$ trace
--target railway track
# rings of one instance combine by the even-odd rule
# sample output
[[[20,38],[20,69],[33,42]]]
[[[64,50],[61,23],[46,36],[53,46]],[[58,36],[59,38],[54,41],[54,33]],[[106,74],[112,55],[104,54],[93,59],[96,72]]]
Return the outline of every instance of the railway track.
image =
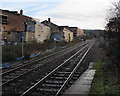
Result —
[[[12,68],[8,68],[8,70],[7,71],[3,71],[0,75],[3,75],[11,72],[18,69],[26,66],[30,64],[31,64],[44,60],[53,56],[57,56],[55,55],[60,54],[65,52],[69,52],[69,50],[72,51],[69,49],[73,49],[71,50],[75,49],[75,46],[76,48],[79,44],[76,45],[68,48],[54,53],[43,57],[39,58],[38,57],[24,62],[24,63],[19,64],[19,65]],[[81,45],[82,45],[82,44],[81,43]],[[5,68],[5,70],[6,70],[6,69]]]
[[[33,79],[38,80],[37,77],[38,76],[35,74],[39,74],[40,75],[39,78],[41,78],[47,74],[49,73],[46,71],[43,72],[44,68],[46,68],[47,70],[48,65],[43,66],[45,67],[39,68],[46,63],[46,64],[49,63],[54,63],[59,61],[59,63],[60,63],[64,62],[61,60],[65,60],[65,59],[69,57],[65,55],[67,54],[66,53],[70,53],[69,52],[73,54],[74,52],[72,53],[71,51],[75,49],[76,49],[76,47],[78,48],[77,49],[83,46],[81,45],[78,47],[79,46],[74,46],[74,48],[70,51],[65,53],[64,52],[65,57],[61,58],[59,57],[63,57],[61,55],[59,56],[55,59],[56,55],[51,61],[51,59],[47,61],[46,60],[43,65],[43,61],[42,63],[37,65],[35,63],[33,68],[33,66],[31,67],[29,66],[26,68],[21,67],[23,68],[19,70],[14,69],[16,70],[11,69],[13,70],[11,74],[11,71],[4,73],[3,77],[4,81],[2,85],[3,89],[3,94],[6,93],[4,94],[8,93],[12,93],[8,91],[11,91],[9,88],[13,89],[12,91],[15,91],[16,90],[20,92],[17,92],[21,94],[22,93],[18,90],[16,89],[18,88],[17,83],[14,82],[19,82],[20,85],[21,83],[21,82],[26,84],[24,85],[29,84],[23,81],[27,80],[23,78],[29,78],[33,76],[33,75],[36,75],[36,76],[33,77],[35,78]],[[52,68],[48,71],[54,70],[52,69],[56,67],[60,64],[58,64],[54,65],[48,66]],[[31,86],[34,84],[34,81],[33,81],[28,85]],[[25,88],[25,89],[23,87],[24,91],[26,88],[28,87]],[[30,72],[31,74],[29,77]],[[59,58],[58,60],[56,59]],[[84,43],[83,45],[85,45]]]
[[[31,59],[27,61],[22,62],[17,64],[13,64],[10,68],[6,69],[3,69],[1,74],[0,75],[7,73],[10,71],[17,69],[17,68],[25,66],[29,64],[43,60],[55,55],[60,54],[58,53],[64,52],[79,45],[80,44],[76,44],[76,45],[66,48],[52,54],[46,55],[45,54],[42,56],[38,56]]]
[[[78,52],[73,55],[68,59],[56,68],[46,76],[42,79],[36,83],[31,87],[20,95],[21,96],[29,95],[32,96],[59,96],[63,93],[65,89],[69,87],[73,82],[74,81],[78,79],[80,75],[84,72],[86,68],[81,66],[83,65],[81,64],[84,59],[88,53],[91,48],[93,44],[93,42],[86,50],[82,51],[82,49],[78,51]],[[82,52],[82,53],[79,52],[83,51]]]

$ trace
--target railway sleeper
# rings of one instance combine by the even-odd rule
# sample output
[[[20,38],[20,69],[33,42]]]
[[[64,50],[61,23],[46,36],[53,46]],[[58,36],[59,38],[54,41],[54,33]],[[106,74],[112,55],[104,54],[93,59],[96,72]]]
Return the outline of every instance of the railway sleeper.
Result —
[[[47,80],[44,82],[47,84],[63,84],[65,82],[63,81],[59,81],[55,80],[57,81]]]
[[[36,90],[40,92],[40,91],[43,92],[43,91],[46,92],[55,92],[59,91],[59,87],[58,89],[56,88],[37,88]]]
[[[79,75],[81,74],[75,74],[72,76],[77,77],[81,76]]]
[[[64,72],[59,72],[61,71],[57,72],[57,74],[70,74],[72,72],[66,72],[68,71]]]
[[[8,76],[4,76],[3,79],[5,79],[10,78],[10,79],[14,77],[14,75],[10,75]],[[16,75],[15,74],[15,76],[16,76]]]
[[[61,80],[66,80],[68,78],[66,77],[50,77],[50,79]]]
[[[19,74],[14,73],[10,73],[10,75],[11,75],[15,76]],[[7,76],[6,74],[5,76]]]
[[[80,77],[72,77],[73,80],[76,80]]]
[[[40,66],[41,65],[34,65],[33,68],[36,68]]]
[[[24,80],[19,79],[16,81],[21,82]]]
[[[43,88],[44,86],[51,87],[59,87],[63,85],[61,84],[42,84]]]
[[[36,93],[36,91],[32,93],[29,95],[28,93],[28,96],[53,96],[58,92],[56,91],[37,91]]]
[[[54,85],[55,86],[43,86],[39,87],[44,89],[45,88],[49,89],[54,88],[54,89],[58,89],[62,86],[58,86]],[[52,84],[51,83],[51,85],[52,85]]]
[[[26,69],[21,69],[21,71],[29,71],[31,69],[28,69],[24,68]]]
[[[50,95],[51,93],[39,92],[33,92],[35,93],[31,93],[30,95],[28,93],[28,96],[52,96],[54,95]]]
[[[67,67],[62,69],[66,70],[70,70],[72,68]]]
[[[59,77],[63,76],[64,77],[68,77],[70,75],[68,74],[55,74],[53,75]]]

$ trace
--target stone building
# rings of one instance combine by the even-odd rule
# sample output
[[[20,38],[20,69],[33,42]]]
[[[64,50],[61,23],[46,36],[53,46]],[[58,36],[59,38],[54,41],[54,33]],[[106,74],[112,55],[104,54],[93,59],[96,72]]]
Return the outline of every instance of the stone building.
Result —
[[[50,35],[51,35],[50,31],[50,27],[47,26],[43,24],[38,20],[40,19],[34,19],[35,24],[33,26],[36,28],[32,31],[34,32],[31,32],[27,30],[25,31],[27,31],[26,34],[26,41],[30,41],[35,40],[38,42],[43,43],[45,39],[46,40],[50,39]],[[29,25],[28,24],[28,26],[29,26]]]
[[[23,9],[22,11],[21,9],[19,14],[18,11],[14,11],[4,10],[0,9],[0,18],[2,18],[0,21],[0,31],[2,32],[3,38],[2,36],[3,39],[6,38],[6,40],[15,42],[19,41],[18,42],[22,41],[22,35],[24,40],[25,40],[25,26],[24,22],[29,19],[31,19],[33,18],[23,15]]]
[[[66,42],[74,41],[73,40],[73,31],[72,33],[69,29],[65,28],[63,30],[64,34],[64,38]]]
[[[51,38],[53,39],[54,38],[58,38],[60,40],[58,41],[63,40],[63,33],[59,27],[59,26],[53,23],[52,23],[50,18],[48,18],[48,21],[46,20],[42,22],[41,23],[49,27],[50,27]]]
[[[69,27],[69,30],[73,32],[74,37],[79,37],[84,35],[84,31],[81,29],[77,27]]]
[[[64,35],[64,40],[67,42],[73,41],[73,32],[69,30],[69,27],[67,26],[59,26],[62,31],[63,31]]]

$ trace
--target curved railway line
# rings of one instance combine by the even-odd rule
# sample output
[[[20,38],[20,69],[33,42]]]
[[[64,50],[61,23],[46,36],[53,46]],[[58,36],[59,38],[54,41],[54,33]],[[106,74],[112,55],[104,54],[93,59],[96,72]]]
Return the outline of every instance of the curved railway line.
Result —
[[[63,50],[39,59],[26,64],[22,66],[20,66],[5,72],[2,74],[1,74],[3,77],[3,84],[1,85],[3,88],[2,93],[3,91],[3,95],[5,95],[14,94],[23,96],[24,95],[29,94],[34,96],[35,95],[41,94],[43,96],[54,96],[61,93],[66,86],[66,85],[71,79],[72,78],[75,80],[73,77],[75,76],[75,79],[76,78],[80,76],[80,73],[82,73],[84,68],[80,69],[83,70],[80,72],[78,72],[76,71],[80,65],[80,64],[85,57],[92,46],[91,42],[94,42],[92,41],[90,42],[86,42],[80,45],[78,44],[74,46]],[[59,81],[61,82],[56,82]],[[39,89],[38,87],[39,85]],[[74,74],[75,72],[75,75]]]

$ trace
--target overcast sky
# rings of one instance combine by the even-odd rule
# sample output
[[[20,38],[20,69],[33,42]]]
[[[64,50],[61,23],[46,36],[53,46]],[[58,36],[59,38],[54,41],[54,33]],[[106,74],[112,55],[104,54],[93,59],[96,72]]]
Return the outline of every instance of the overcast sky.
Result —
[[[21,9],[23,9],[25,15],[36,18],[40,19],[40,21],[43,21],[48,19],[46,18],[51,18],[51,22],[52,22],[58,25],[62,26],[66,25],[74,27],[78,27],[82,29],[104,29],[105,23],[106,23],[107,11],[109,9],[112,2],[116,0],[1,0],[0,10],[1,9],[7,9],[13,11],[18,11]]]

